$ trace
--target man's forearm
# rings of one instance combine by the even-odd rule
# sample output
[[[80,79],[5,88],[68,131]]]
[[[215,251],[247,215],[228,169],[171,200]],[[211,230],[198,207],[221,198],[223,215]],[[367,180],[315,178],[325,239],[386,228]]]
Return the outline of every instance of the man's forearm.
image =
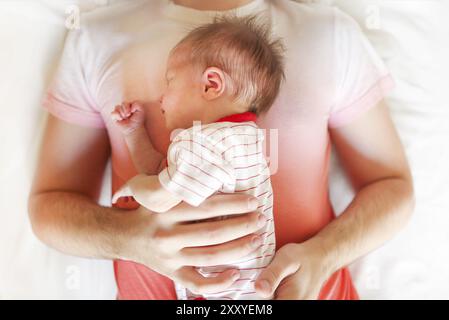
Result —
[[[35,194],[30,196],[28,207],[32,226],[35,233],[44,243],[62,252],[73,255],[85,257],[112,259],[120,258],[126,242],[126,232],[132,228],[133,220],[137,218],[135,212],[126,212],[120,209],[99,206],[87,196],[71,192],[61,192],[57,191]]]
[[[392,178],[378,181],[366,186],[360,190],[346,210],[310,240],[317,243],[325,250],[331,271],[335,271],[349,264],[358,258],[379,247],[394,236],[407,222],[414,208],[414,198],[412,184],[404,179]]]

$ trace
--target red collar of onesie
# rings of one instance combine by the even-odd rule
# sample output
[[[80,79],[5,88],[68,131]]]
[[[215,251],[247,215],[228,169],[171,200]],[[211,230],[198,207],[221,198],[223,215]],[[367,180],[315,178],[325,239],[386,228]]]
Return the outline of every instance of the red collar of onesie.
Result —
[[[237,114],[233,114],[228,116],[226,116],[215,121],[218,122],[246,122],[251,121],[255,122],[257,119],[257,115],[254,113],[249,111],[247,112]]]

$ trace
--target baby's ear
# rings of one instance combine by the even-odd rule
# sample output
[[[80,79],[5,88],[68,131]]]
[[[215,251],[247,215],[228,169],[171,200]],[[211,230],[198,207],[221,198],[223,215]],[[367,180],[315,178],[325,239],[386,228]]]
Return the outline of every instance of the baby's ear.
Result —
[[[208,67],[204,72],[202,76],[202,94],[204,98],[208,100],[212,100],[217,98],[221,96],[224,92],[226,88],[226,76],[224,71],[216,67]]]

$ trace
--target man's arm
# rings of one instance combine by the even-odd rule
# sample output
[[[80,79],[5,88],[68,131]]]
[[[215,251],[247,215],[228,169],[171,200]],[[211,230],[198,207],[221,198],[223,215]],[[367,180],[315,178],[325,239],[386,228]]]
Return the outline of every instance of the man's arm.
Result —
[[[382,102],[348,125],[336,128],[330,130],[331,138],[335,145],[337,152],[346,171],[351,180],[356,192],[355,198],[344,212],[317,234],[314,238],[322,243],[324,250],[328,252],[333,271],[349,264],[358,258],[379,247],[394,236],[409,220],[414,208],[414,196],[412,179],[408,164],[400,140],[390,117],[387,106]]]
[[[50,115],[41,147],[41,153],[28,203],[30,219],[34,233],[45,243],[64,253],[86,257],[114,259],[120,258],[140,263],[178,282],[192,291],[200,293],[214,292],[227,289],[235,280],[239,270],[231,269],[215,277],[204,277],[197,272],[195,266],[220,265],[228,261],[242,258],[255,250],[256,232],[267,222],[259,219],[264,216],[256,213],[257,200],[247,195],[215,195],[196,208],[183,203],[161,215],[155,214],[141,206],[135,210],[126,210],[99,206],[97,202],[105,166],[110,153],[107,135],[105,129],[95,129],[69,124]],[[207,221],[221,215],[229,215],[229,219],[221,221]],[[205,218],[204,222],[190,222]]]
[[[255,283],[256,291],[266,297],[276,292],[276,299],[317,299],[323,284],[337,270],[351,263],[360,257],[379,247],[394,236],[406,223],[412,214],[414,203],[412,179],[403,149],[385,105],[381,103],[346,126],[331,129],[330,133],[340,158],[349,176],[356,191],[356,196],[346,210],[314,236],[303,243],[289,243],[278,250],[272,262],[259,276]]]
[[[128,220],[132,219],[134,215],[124,215],[120,209],[99,206],[97,202],[101,188],[102,179],[110,152],[108,137],[105,129],[83,127],[67,123],[53,116],[49,115],[31,192],[28,203],[28,209],[32,227],[37,237],[47,244],[59,250],[69,254],[88,257],[109,258],[117,258],[123,226],[129,224]]]

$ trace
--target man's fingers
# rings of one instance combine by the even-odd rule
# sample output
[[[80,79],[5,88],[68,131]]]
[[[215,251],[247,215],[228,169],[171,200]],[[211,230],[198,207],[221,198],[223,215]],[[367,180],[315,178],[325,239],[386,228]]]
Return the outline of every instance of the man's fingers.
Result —
[[[262,240],[261,236],[253,235],[251,234],[233,241],[231,241],[218,245],[199,247],[183,248],[180,252],[183,265],[191,265],[200,267],[203,266],[210,266],[226,264],[230,261],[235,261],[240,260],[244,261],[252,259],[248,255],[256,250],[262,244]]]
[[[297,289],[299,288],[295,288],[292,286],[288,286],[279,291],[280,287],[276,292],[276,297],[275,295],[274,300],[300,300],[304,299],[304,297],[302,293]]]
[[[187,288],[191,291],[196,294],[210,294],[217,293],[224,290],[228,288],[240,277],[240,272],[236,269],[231,269],[221,273],[216,276],[210,277],[205,277],[198,273],[198,271],[194,267],[186,266],[181,268],[177,271],[175,275],[178,280],[183,286]]]
[[[157,236],[168,245],[181,248],[190,247],[215,245],[230,241],[247,235],[255,232],[261,228],[267,223],[264,215],[253,212],[243,216],[233,217],[224,220],[205,222],[200,222],[193,224],[184,224],[178,225],[174,228],[166,230],[161,230]]]
[[[287,279],[286,281],[281,283],[276,290],[276,293],[274,299],[277,300],[317,300],[319,297],[321,286],[318,286],[311,281],[306,275],[302,275],[301,269],[293,277],[300,279],[299,283],[295,278],[291,281]]]
[[[256,198],[248,195],[238,194],[231,194],[229,195],[216,195],[212,196],[205,201],[198,207],[193,207],[184,202],[182,202],[177,206],[164,214],[164,218],[171,222],[185,222],[212,218],[227,215],[235,215],[242,214],[254,211],[257,209],[258,203]]]
[[[293,261],[285,254],[284,255],[281,248],[266,269],[264,269],[258,277],[255,283],[255,288],[258,293],[264,297],[268,297],[271,296],[284,278],[296,272],[300,268],[299,264]]]

